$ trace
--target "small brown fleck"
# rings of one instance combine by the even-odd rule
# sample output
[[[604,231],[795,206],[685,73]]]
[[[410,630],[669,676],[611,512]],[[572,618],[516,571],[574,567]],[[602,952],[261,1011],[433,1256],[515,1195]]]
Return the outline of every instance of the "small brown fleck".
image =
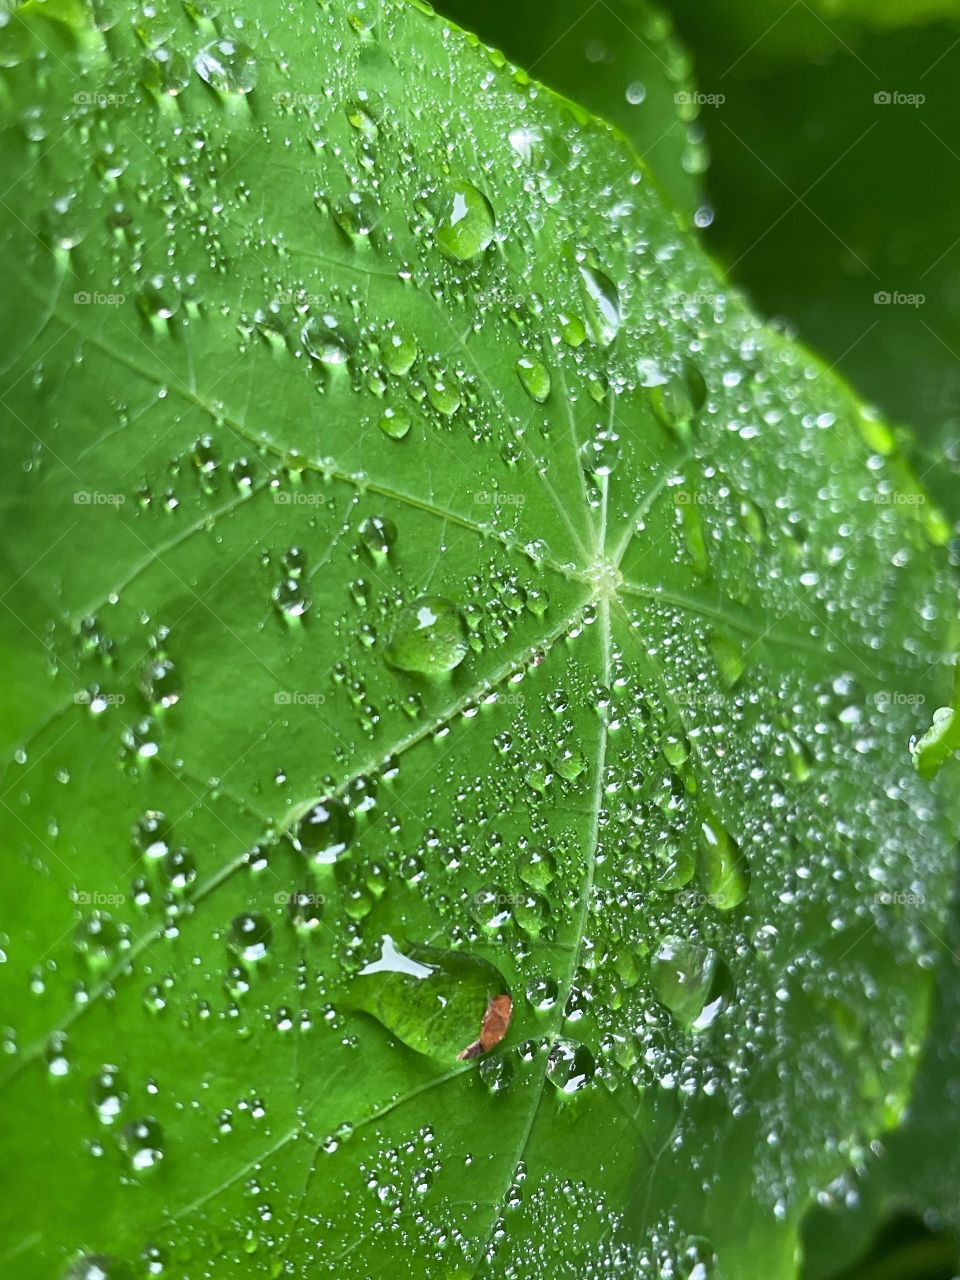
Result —
[[[464,1049],[458,1056],[458,1060],[470,1060],[488,1052],[503,1040],[508,1030],[512,1018],[513,1002],[510,994],[500,994],[490,999],[483,1020],[479,1038]]]

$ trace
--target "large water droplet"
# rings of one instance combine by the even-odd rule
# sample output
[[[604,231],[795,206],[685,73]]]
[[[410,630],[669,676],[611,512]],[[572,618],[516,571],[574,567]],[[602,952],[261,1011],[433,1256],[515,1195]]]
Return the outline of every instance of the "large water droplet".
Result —
[[[398,670],[430,676],[442,675],[458,667],[467,655],[468,649],[464,620],[458,608],[447,599],[437,596],[424,596],[404,608],[398,616],[386,653],[387,661]]]
[[[203,48],[194,59],[194,66],[199,76],[216,91],[223,94],[246,94],[252,91],[257,84],[258,68],[254,53],[244,42],[230,38],[215,40]]]
[[[686,359],[681,362],[680,370],[662,382],[650,387],[649,396],[654,413],[663,425],[685,439],[690,435],[707,397],[707,388],[702,374],[695,364]]]
[[[264,916],[254,913],[244,913],[234,918],[231,923],[228,935],[228,945],[242,959],[250,963],[254,963],[264,959],[268,952],[272,941],[272,929],[270,923]]]
[[[574,1094],[587,1087],[593,1080],[596,1070],[596,1064],[593,1054],[587,1046],[569,1039],[558,1039],[550,1050],[546,1074],[548,1080],[563,1094]]]
[[[745,857],[736,841],[714,815],[707,811],[702,815],[699,867],[699,873],[702,885],[713,906],[721,910],[729,910],[739,905],[746,897],[749,887],[749,870]]]
[[[347,852],[355,836],[356,820],[350,808],[341,800],[334,796],[322,800],[308,812],[297,827],[296,836],[299,846],[314,863],[321,865],[334,863]]]
[[[447,257],[459,261],[466,261],[478,256],[486,250],[493,240],[495,225],[494,212],[487,198],[473,185],[465,181],[457,184],[446,198],[443,211],[436,230],[436,241],[439,248]]]
[[[686,939],[671,936],[663,940],[653,959],[652,966],[652,980],[656,997],[682,1022],[692,1026],[700,1017],[708,1001],[716,970],[717,956],[711,948]]]
[[[456,1062],[479,1037],[490,1002],[495,996],[507,993],[505,981],[497,969],[485,960],[459,952],[414,945],[400,950],[389,935],[382,939],[380,957],[366,965],[351,983],[350,994],[355,1007],[369,1013],[402,1042],[418,1052],[443,1061]]]
[[[155,1119],[147,1117],[131,1123],[122,1131],[121,1144],[129,1159],[134,1170],[138,1172],[144,1172],[155,1167],[164,1157],[164,1137],[162,1127]]]
[[[604,347],[611,345],[619,331],[622,317],[619,293],[617,287],[603,272],[588,266],[581,266],[579,270],[583,285],[586,305],[587,323],[590,335],[597,344]]]
[[[551,379],[550,372],[544,364],[534,358],[523,356],[517,362],[516,369],[520,381],[527,393],[538,403],[543,403],[548,399],[551,388]]]
[[[381,516],[370,516],[362,522],[358,530],[360,539],[372,559],[378,563],[384,561],[392,551],[397,539],[397,528],[389,518]]]

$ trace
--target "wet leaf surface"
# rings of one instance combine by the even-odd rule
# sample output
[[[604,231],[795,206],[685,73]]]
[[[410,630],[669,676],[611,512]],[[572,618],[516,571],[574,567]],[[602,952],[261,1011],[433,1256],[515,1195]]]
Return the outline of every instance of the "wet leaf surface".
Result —
[[[2,221],[11,309],[3,339],[4,694],[5,1164],[19,1175],[0,1205],[5,1264],[21,1277],[373,1275],[567,1277],[667,1274],[789,1277],[804,1207],[903,1106],[915,1066],[950,879],[950,778],[920,779],[907,746],[949,696],[957,602],[936,520],[891,437],[819,363],[759,323],[718,277],[624,142],[416,5],[332,3],[278,15],[206,5],[86,11],[28,5],[5,23],[3,163],[18,179]],[[513,996],[510,1032],[488,1055],[460,1062],[494,995]],[[387,938],[414,971],[379,970]],[[370,978],[379,992],[358,1009],[356,986]]]

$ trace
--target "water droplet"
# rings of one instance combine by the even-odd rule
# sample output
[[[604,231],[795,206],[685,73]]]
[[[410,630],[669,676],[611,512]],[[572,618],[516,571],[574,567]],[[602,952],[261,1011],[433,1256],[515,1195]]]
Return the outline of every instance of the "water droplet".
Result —
[[[362,522],[358,531],[361,542],[375,562],[382,562],[388,557],[395,545],[397,538],[397,528],[389,518],[381,516],[371,516]]]
[[[270,923],[264,916],[254,913],[244,913],[235,917],[230,926],[228,934],[228,945],[244,961],[254,963],[263,960],[268,953],[272,940],[272,929]]]
[[[356,1007],[372,1015],[398,1039],[421,1054],[452,1063],[460,1061],[463,1051],[478,1040],[492,995],[507,992],[503,976],[488,961],[460,952],[415,945],[400,950],[389,935],[383,937],[380,957],[365,966],[351,984],[351,999]]]
[[[138,294],[138,305],[147,319],[168,320],[176,314],[182,304],[182,297],[176,285],[164,276],[157,274],[146,281]]]
[[[310,608],[311,601],[307,597],[303,586],[298,578],[293,576],[288,576],[273,590],[272,597],[277,610],[286,623],[293,625],[298,624]]]
[[[417,342],[413,336],[401,329],[390,329],[379,345],[384,365],[391,374],[400,377],[405,376],[411,369],[419,354]]]
[[[656,416],[663,425],[685,439],[689,436],[706,401],[707,389],[703,376],[694,362],[684,359],[678,372],[670,376],[664,381],[650,387],[649,394],[651,406]]]
[[[199,76],[216,91],[222,94],[246,94],[252,91],[257,84],[258,68],[254,53],[246,43],[230,38],[215,40],[203,48],[194,58],[194,66]]]
[[[321,924],[325,900],[324,896],[310,891],[297,891],[289,895],[288,902],[288,913],[290,921],[294,928],[301,932],[307,933],[315,931]]]
[[[350,191],[333,202],[331,206],[331,214],[337,226],[347,239],[354,244],[368,243],[372,238],[372,234],[381,216],[381,210],[376,201],[368,194],[355,191]]]
[[[682,1022],[692,1026],[699,1019],[708,1001],[717,966],[717,955],[711,948],[686,939],[670,936],[662,941],[652,960],[652,981],[656,997]]]
[[[556,1006],[559,990],[558,984],[554,978],[533,978],[526,987],[525,995],[532,1008],[537,1012],[548,1012]]]
[[[410,415],[404,408],[387,408],[379,421],[380,430],[389,438],[398,441],[404,439],[410,431],[412,420]]]
[[[329,797],[316,804],[300,822],[296,831],[296,838],[299,846],[311,861],[318,865],[327,865],[335,862],[347,852],[354,838],[356,827],[356,820],[350,808],[341,800],[335,797]]]
[[[128,1156],[135,1171],[143,1172],[156,1166],[164,1157],[164,1138],[162,1126],[150,1116],[136,1121],[125,1127],[121,1136],[121,1145]]]
[[[444,210],[436,228],[436,242],[441,251],[448,257],[457,261],[467,261],[478,256],[488,248],[494,238],[495,220],[493,209],[485,196],[470,183],[460,182],[447,196]]]
[[[452,417],[461,405],[461,397],[456,385],[439,377],[434,377],[429,380],[426,387],[427,398],[431,406],[439,413],[445,417]]]
[[[604,348],[610,346],[618,334],[621,323],[621,308],[618,288],[603,272],[588,266],[580,266],[580,273],[584,288],[587,316],[587,324],[592,340]]]
[[[104,1064],[91,1084],[90,1095],[91,1104],[98,1118],[104,1125],[111,1125],[118,1119],[128,1095],[118,1068],[108,1064]]]
[[[720,910],[730,910],[739,905],[746,897],[749,887],[749,870],[745,857],[736,841],[712,813],[706,812],[702,815],[699,869],[701,883],[712,904]]]
[[[550,1050],[546,1074],[548,1079],[561,1094],[574,1094],[588,1086],[593,1080],[596,1070],[596,1062],[588,1047],[576,1041],[568,1039],[558,1039]]]
[[[190,84],[190,61],[184,53],[162,45],[148,52],[144,62],[141,82],[149,90],[158,94],[179,95]]]
[[[551,388],[551,376],[546,366],[537,360],[525,356],[518,359],[516,367],[518,376],[521,383],[532,399],[539,403],[545,402],[549,396]]]
[[[338,323],[335,317],[329,314],[309,318],[301,330],[301,341],[309,356],[319,363],[331,368],[345,364],[348,360],[347,343],[338,330]]]
[[[386,654],[388,662],[398,670],[430,676],[438,676],[451,671],[461,664],[469,651],[464,621],[459,609],[450,601],[440,596],[424,596],[404,608],[397,618]]]
[[[580,454],[583,465],[586,470],[596,476],[606,476],[612,474],[620,459],[620,450],[619,437],[613,432],[601,431],[591,440],[586,442],[581,448]]]
[[[78,924],[75,934],[75,944],[78,951],[93,969],[98,969],[107,965],[113,958],[120,944],[121,932],[109,915],[96,910]]]

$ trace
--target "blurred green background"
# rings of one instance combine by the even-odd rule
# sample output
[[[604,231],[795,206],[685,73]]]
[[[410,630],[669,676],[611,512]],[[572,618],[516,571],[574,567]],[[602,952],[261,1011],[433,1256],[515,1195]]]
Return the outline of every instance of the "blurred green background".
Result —
[[[763,314],[818,352],[891,422],[911,430],[917,471],[960,529],[960,0],[665,0],[656,8],[640,0],[440,0],[440,10],[503,51],[530,74],[611,121],[629,136],[682,218],[699,226],[713,256]],[[938,1001],[911,1108],[898,1130],[866,1148],[856,1168],[821,1195],[807,1222],[801,1280],[954,1280],[960,1273],[960,923],[955,914],[952,935],[943,939]],[[960,566],[960,535],[950,547]]]

